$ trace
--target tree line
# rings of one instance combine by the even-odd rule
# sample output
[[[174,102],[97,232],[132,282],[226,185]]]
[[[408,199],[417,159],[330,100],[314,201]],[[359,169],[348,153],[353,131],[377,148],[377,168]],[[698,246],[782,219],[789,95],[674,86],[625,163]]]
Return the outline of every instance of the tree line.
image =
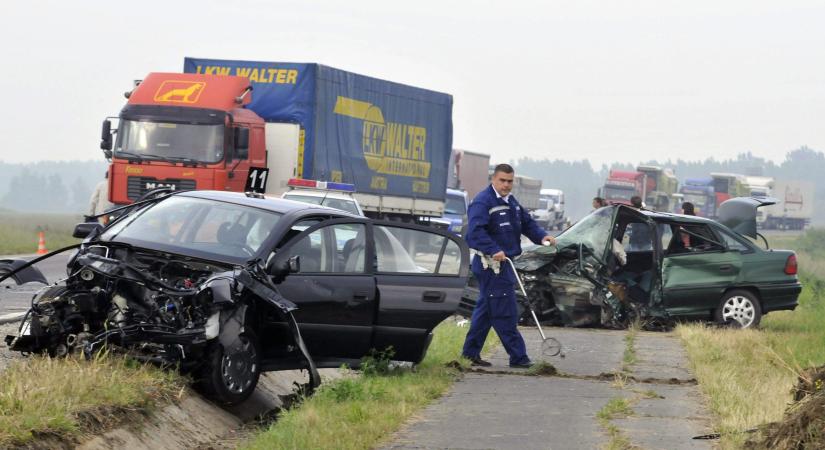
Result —
[[[106,161],[43,161],[35,163],[20,164],[0,162],[0,207],[23,212],[54,212],[81,213],[87,210],[91,194],[96,184],[103,179],[107,166]],[[815,199],[817,204],[825,204],[825,180],[821,179],[825,171],[825,153],[806,147],[802,147],[788,152],[782,162],[776,163],[750,153],[742,153],[731,159],[719,160],[712,158],[703,161],[677,160],[648,160],[640,163],[672,168],[681,182],[686,178],[705,177],[712,172],[726,172],[770,176],[782,180],[801,180],[813,182],[816,187]],[[531,158],[522,158],[512,162],[518,173],[542,180],[544,187],[561,189],[565,192],[567,213],[576,220],[590,211],[592,198],[603,184],[610,167],[632,170],[634,166],[627,164],[604,165],[595,169],[588,160],[571,161]],[[825,208],[815,208],[814,223],[825,223]]]
[[[89,201],[94,188],[99,181],[104,179],[108,164],[104,161],[42,161],[37,163],[19,164],[0,162],[0,208],[24,212],[85,213],[88,209]]]

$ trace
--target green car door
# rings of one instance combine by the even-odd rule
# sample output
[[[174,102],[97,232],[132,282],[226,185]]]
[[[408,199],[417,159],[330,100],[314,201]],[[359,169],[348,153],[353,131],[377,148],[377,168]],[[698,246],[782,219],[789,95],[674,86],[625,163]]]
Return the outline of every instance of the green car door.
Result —
[[[673,236],[664,254],[662,264],[662,283],[663,303],[669,314],[675,317],[695,318],[710,317],[725,290],[735,283],[740,274],[742,263],[742,253],[728,249],[707,223],[671,223]]]

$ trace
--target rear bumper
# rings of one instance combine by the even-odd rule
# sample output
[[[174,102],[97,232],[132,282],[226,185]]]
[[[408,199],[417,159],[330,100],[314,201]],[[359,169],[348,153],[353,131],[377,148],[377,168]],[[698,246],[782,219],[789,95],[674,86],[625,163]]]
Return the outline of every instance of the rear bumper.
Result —
[[[798,305],[798,298],[802,290],[802,284],[798,281],[794,281],[796,282],[779,284],[758,286],[761,296],[763,313],[781,310],[794,310]]]

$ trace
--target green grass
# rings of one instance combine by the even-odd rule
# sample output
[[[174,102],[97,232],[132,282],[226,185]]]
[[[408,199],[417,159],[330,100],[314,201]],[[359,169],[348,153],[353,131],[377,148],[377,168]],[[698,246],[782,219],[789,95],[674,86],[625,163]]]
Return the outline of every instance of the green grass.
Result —
[[[627,333],[624,338],[625,344],[625,349],[623,354],[622,367],[622,372],[627,373],[630,371],[632,365],[636,363],[637,357],[634,345],[636,337],[641,327],[640,323],[636,321],[628,328]]]
[[[117,423],[119,415],[144,411],[158,403],[164,403],[177,396],[182,392],[187,382],[173,371],[165,371],[116,356],[102,356],[90,362],[76,358],[61,358],[34,357],[14,362],[0,374],[0,448],[23,445],[46,435],[69,439]]]
[[[811,230],[799,237],[783,236],[779,239],[769,239],[773,246],[795,250],[799,254],[801,277],[804,287],[800,299],[800,306],[794,311],[774,312],[764,316],[759,330],[737,330],[713,328],[700,325],[679,325],[677,332],[685,344],[693,370],[703,391],[707,394],[711,410],[716,416],[715,427],[722,435],[721,448],[740,448],[748,436],[744,431],[765,423],[780,420],[791,399],[790,391],[801,369],[825,364],[825,270],[825,266],[817,263],[817,258],[825,255],[825,234],[818,230]]]
[[[433,341],[424,361],[413,370],[393,370],[387,375],[373,374],[341,379],[322,386],[314,395],[306,399],[298,406],[285,412],[267,429],[245,444],[246,449],[297,449],[314,448],[359,449],[372,448],[387,438],[411,416],[432,401],[443,395],[459,375],[456,369],[448,366],[448,362],[460,360],[461,349],[467,329],[455,326],[453,322],[447,321],[436,327]],[[497,341],[493,333],[485,345],[487,352]]]
[[[623,397],[614,397],[609,400],[602,409],[598,411],[596,415],[597,419],[608,435],[609,441],[602,447],[606,450],[627,450],[635,448],[630,441],[615,424],[610,421],[617,418],[630,416],[634,414],[632,407],[633,401]]]
[[[72,233],[76,224],[83,221],[81,215],[59,214],[19,213],[4,211],[0,213],[0,255],[27,254],[35,253],[38,247],[38,231],[44,231],[47,250],[54,250],[80,242],[80,240],[72,237]]]

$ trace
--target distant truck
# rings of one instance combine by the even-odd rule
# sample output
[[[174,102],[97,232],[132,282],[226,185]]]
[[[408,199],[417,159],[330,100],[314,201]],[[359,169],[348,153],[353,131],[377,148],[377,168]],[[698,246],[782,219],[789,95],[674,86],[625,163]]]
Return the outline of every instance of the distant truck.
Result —
[[[637,171],[643,175],[642,184],[642,191],[640,194],[647,209],[665,212],[670,212],[673,208],[675,202],[674,196],[678,191],[678,180],[671,169],[648,165],[641,165],[637,167]]]
[[[643,178],[643,174],[637,171],[630,171],[614,169],[610,169],[606,180],[603,187],[599,190],[599,195],[605,199],[610,204],[618,204],[631,205],[630,199],[637,195],[641,196]]]
[[[712,218],[716,216],[716,197],[714,187],[713,179],[709,177],[705,178],[686,178],[680,189],[682,196],[682,201],[692,203],[695,208],[695,212],[697,216]]]
[[[490,155],[465,150],[453,149],[448,172],[448,188],[462,190],[466,192],[467,196],[470,201],[480,192],[487,187],[489,183],[488,172],[490,164]]]
[[[184,73],[150,73],[128,95],[128,102],[120,112],[117,132],[113,134],[110,120],[104,122],[102,147],[111,160],[109,186],[111,202],[127,205],[155,188],[255,191],[278,196],[287,191],[287,181],[293,178],[355,185],[355,197],[368,217],[411,221],[443,215],[448,165],[452,144],[452,96],[314,64],[254,62],[185,58]]]
[[[749,191],[749,196],[756,198],[772,198],[774,185],[775,182],[773,177],[757,176],[745,176],[744,181]],[[756,217],[757,227],[764,228],[768,217],[768,213],[765,207],[757,208]]]
[[[731,198],[738,197],[745,197],[750,196],[750,190],[746,184],[744,175],[729,173],[710,173],[713,182],[713,186],[716,199],[716,205],[720,205],[725,201]]]
[[[540,207],[532,211],[531,215],[541,227],[550,230],[555,229],[562,230],[568,225],[569,221],[565,214],[565,203],[563,191],[558,189],[545,189],[540,189]]]
[[[541,205],[540,196],[542,181],[534,178],[519,175],[515,175],[513,186],[511,193],[517,198],[520,205],[529,211],[539,209]],[[490,176],[492,176],[492,168],[491,170]]]
[[[814,204],[814,184],[810,182],[775,180],[771,196],[777,200],[777,204],[759,208],[765,210],[766,217],[763,226],[767,229],[802,230],[808,225],[813,214]]]

